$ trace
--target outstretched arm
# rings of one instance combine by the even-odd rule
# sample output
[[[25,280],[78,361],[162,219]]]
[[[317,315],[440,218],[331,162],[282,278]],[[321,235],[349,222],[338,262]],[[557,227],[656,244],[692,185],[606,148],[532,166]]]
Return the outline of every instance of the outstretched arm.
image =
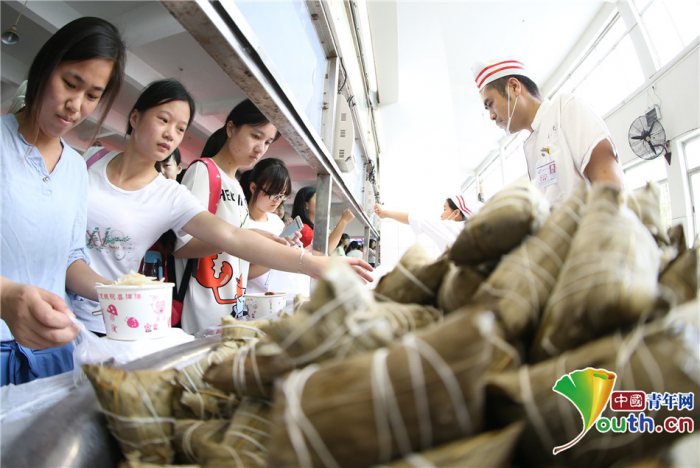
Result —
[[[350,221],[352,221],[355,217],[353,213],[347,208],[343,212],[341,218],[336,226],[330,234],[328,242],[328,247],[329,251],[335,249],[339,242],[341,237]]]
[[[219,251],[223,250],[230,254],[258,265],[289,272],[298,272],[318,278],[330,257],[305,255],[305,250],[282,245],[259,234],[250,230],[235,227],[208,212],[203,212],[197,215],[184,225],[183,230],[189,234],[217,247]],[[367,263],[358,259],[348,259],[347,261],[361,277],[368,281],[373,281],[369,273],[372,269]]]
[[[409,224],[409,214],[406,212],[388,210],[384,208],[379,204],[374,204],[374,211],[379,217],[383,219],[388,218],[393,219],[404,224]]]

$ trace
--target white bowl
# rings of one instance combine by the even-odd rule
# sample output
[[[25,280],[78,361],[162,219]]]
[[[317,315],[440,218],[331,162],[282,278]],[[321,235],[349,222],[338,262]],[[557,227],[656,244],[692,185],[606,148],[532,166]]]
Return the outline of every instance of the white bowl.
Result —
[[[251,293],[245,295],[245,304],[248,311],[248,319],[253,320],[270,320],[278,318],[282,313],[285,307],[287,294],[283,293],[266,294],[264,293]]]
[[[170,329],[170,324],[172,304],[172,293],[173,283],[154,283],[146,285],[97,285],[96,287],[108,338],[119,340],[133,340],[159,338],[165,335]]]

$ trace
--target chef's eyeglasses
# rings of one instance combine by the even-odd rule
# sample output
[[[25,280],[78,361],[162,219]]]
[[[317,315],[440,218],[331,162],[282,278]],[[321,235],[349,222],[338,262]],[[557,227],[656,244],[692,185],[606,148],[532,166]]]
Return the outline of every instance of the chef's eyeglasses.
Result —
[[[283,193],[278,194],[274,194],[274,195],[263,189],[260,190],[265,193],[270,199],[276,202],[282,202],[286,201],[287,197],[287,195]]]

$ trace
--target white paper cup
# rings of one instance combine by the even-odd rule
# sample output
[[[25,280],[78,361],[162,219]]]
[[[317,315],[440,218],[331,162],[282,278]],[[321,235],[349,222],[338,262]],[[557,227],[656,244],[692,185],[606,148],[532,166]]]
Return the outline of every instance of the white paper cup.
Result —
[[[248,311],[248,318],[252,320],[270,320],[278,318],[284,310],[286,303],[286,293],[264,294],[266,293],[251,293],[245,295],[245,304]]]
[[[175,283],[155,283],[146,285],[96,285],[107,337],[112,339],[132,341],[134,340],[160,338],[170,330],[172,303],[172,289]]]

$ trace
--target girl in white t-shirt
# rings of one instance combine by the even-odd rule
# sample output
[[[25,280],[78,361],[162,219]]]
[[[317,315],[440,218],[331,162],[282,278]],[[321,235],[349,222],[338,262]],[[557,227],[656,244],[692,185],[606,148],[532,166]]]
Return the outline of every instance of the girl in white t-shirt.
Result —
[[[248,205],[249,216],[243,227],[262,230],[278,236],[284,229],[284,223],[275,212],[278,206],[283,203],[291,193],[291,182],[288,170],[283,161],[275,158],[262,159],[253,169],[242,174],[241,182]],[[308,296],[309,280],[308,276],[268,269],[258,265],[250,265],[247,289],[246,293],[263,293],[267,292],[286,293],[288,310],[292,310],[294,296],[300,293]]]
[[[110,152],[89,168],[88,219],[86,238],[88,252],[94,270],[106,277],[115,279],[131,270],[136,270],[147,249],[168,229],[193,235],[224,250],[272,267],[318,275],[327,260],[322,258],[305,258],[293,249],[227,223],[207,212],[203,205],[184,187],[156,172],[154,164],[168,157],[181,142],[194,117],[195,109],[194,100],[181,83],[175,80],[160,80],[149,85],[141,94],[129,114],[126,149],[122,152]],[[101,317],[92,314],[100,308],[97,303],[76,296],[73,301],[74,311],[90,330],[104,333],[104,324]],[[96,151],[88,151],[84,156],[89,161]],[[366,269],[364,264],[354,263],[359,270]]]
[[[307,273],[295,268],[281,267],[274,263],[272,255],[252,259],[248,252],[230,255],[217,246],[213,246],[187,235],[178,235],[175,256],[180,258],[175,265],[178,278],[183,277],[188,258],[199,258],[197,271],[189,280],[188,290],[183,303],[182,328],[189,333],[195,333],[206,328],[219,325],[222,317],[232,315],[238,318],[246,318],[244,298],[247,288],[249,265],[246,260],[251,259],[255,264],[280,270]],[[279,136],[277,130],[249,99],[235,106],[226,119],[226,124],[212,135],[205,146],[204,156],[211,157],[221,175],[222,193],[215,215],[236,226],[244,226],[249,216],[248,205],[241,186],[235,176],[237,171],[248,169],[261,159],[269,147]],[[185,174],[182,181],[203,204],[208,202],[210,185],[208,171],[204,164],[193,164]],[[304,256],[304,250],[290,249],[305,261],[313,255]],[[253,237],[263,238],[260,232],[246,231]],[[279,231],[268,236],[276,237],[282,230],[281,225]]]

